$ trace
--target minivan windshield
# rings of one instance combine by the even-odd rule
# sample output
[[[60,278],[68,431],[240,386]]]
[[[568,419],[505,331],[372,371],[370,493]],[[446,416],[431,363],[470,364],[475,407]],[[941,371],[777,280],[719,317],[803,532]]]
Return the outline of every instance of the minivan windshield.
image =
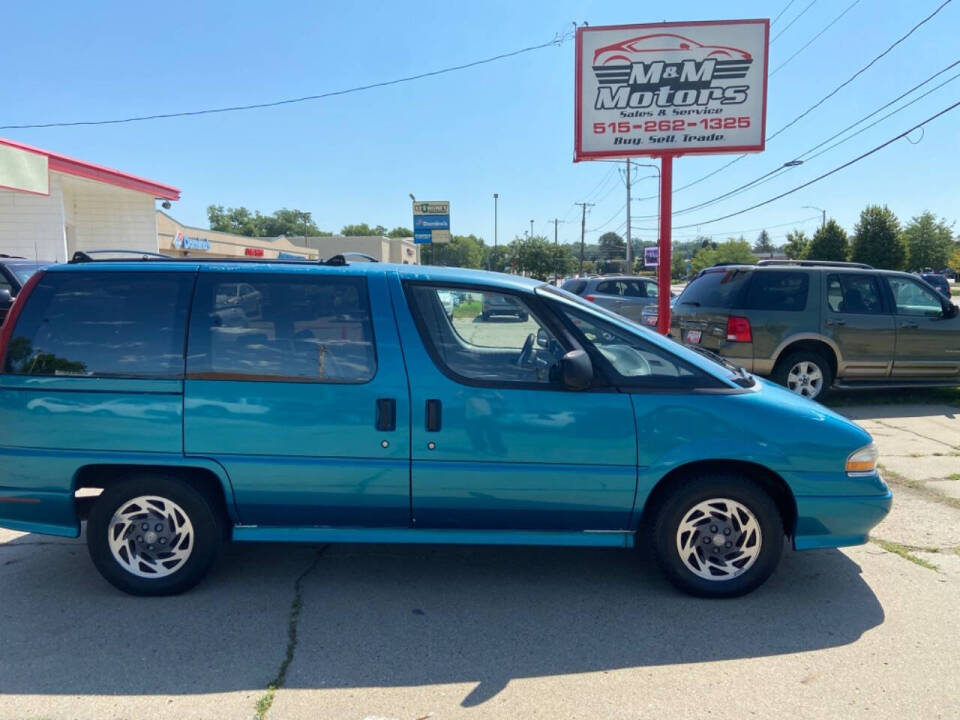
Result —
[[[604,316],[619,323],[625,324],[636,329],[637,334],[643,336],[649,336],[653,331],[643,327],[627,318],[594,303],[589,302],[578,296],[561,289],[546,284],[538,287],[537,292],[552,296],[560,300],[574,304],[585,309],[592,314]],[[742,387],[752,387],[755,383],[755,379],[742,368],[736,366],[720,356],[713,353],[696,352],[677,343],[675,347],[671,347],[671,351],[682,358],[689,359],[695,358],[707,361],[714,370],[718,367],[727,375],[730,381]]]

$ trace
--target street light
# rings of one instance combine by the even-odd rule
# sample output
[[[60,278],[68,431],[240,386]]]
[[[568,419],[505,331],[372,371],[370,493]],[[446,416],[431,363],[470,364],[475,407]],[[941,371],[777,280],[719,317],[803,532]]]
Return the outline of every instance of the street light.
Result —
[[[493,193],[494,205],[494,245],[496,249],[498,242],[498,203],[499,193]]]
[[[532,238],[534,234],[534,221],[532,218],[530,221],[530,232],[529,236]]]
[[[826,221],[826,210],[815,206],[802,206],[802,209],[811,209],[819,211],[822,213],[822,223],[821,228],[825,227]]]

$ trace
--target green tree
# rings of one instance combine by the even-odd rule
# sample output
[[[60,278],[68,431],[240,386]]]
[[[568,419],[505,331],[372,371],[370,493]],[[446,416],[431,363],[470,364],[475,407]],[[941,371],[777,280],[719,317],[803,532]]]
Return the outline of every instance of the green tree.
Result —
[[[960,270],[960,246],[957,246],[953,252],[949,262],[948,266],[956,271]]]
[[[626,244],[623,238],[615,232],[607,232],[600,236],[598,242],[600,254],[604,259],[609,259],[625,257]]]
[[[510,252],[507,246],[501,245],[495,246],[484,246],[484,252],[483,265],[489,270],[499,272],[508,272],[510,264]]]
[[[805,259],[809,250],[810,240],[806,235],[804,231],[797,229],[787,234],[787,242],[783,247],[784,254],[790,259]]]
[[[915,270],[922,270],[928,268],[936,270],[947,266],[954,249],[952,229],[944,220],[938,221],[931,212],[927,211],[918,216],[913,217],[911,221],[903,230],[902,235],[908,248],[909,266]]]
[[[753,246],[753,252],[758,255],[772,255],[776,249],[771,240],[768,233],[764,228],[761,232]]]
[[[671,255],[671,277],[678,280],[687,277],[687,260],[685,256],[674,248],[674,251]]]
[[[387,237],[395,238],[414,237],[414,232],[410,229],[405,227],[399,226],[391,230],[387,233]]]
[[[451,267],[478,268],[482,267],[484,259],[483,242],[473,235],[463,236],[454,235],[449,243],[433,245],[431,263]]]
[[[833,261],[846,261],[849,254],[849,244],[846,233],[835,220],[832,219],[816,231],[806,251],[805,258],[814,260]]]
[[[371,228],[367,223],[345,225],[341,230],[341,235],[348,236],[386,236],[388,232],[386,228],[381,225],[377,225]]]
[[[330,236],[329,232],[321,231],[313,220],[310,212],[285,208],[275,211],[270,215],[262,215],[259,211],[253,212],[244,207],[225,208],[221,205],[209,205],[207,211],[210,229],[213,230],[254,237],[301,236]]]
[[[716,247],[703,247],[696,252],[691,261],[691,272],[695,274],[705,268],[721,263],[730,263],[753,264],[758,260],[751,251],[750,245],[746,240],[729,238],[726,242],[717,244]]]
[[[545,237],[536,235],[528,238],[517,238],[509,245],[509,253],[510,265],[517,271],[541,280],[546,280],[557,274],[566,274],[573,266],[573,258],[565,247],[555,245]]]
[[[866,263],[878,268],[898,270],[904,269],[907,264],[907,246],[900,232],[900,224],[894,213],[886,206],[870,205],[863,210],[854,231],[852,239],[851,259],[855,262]]]

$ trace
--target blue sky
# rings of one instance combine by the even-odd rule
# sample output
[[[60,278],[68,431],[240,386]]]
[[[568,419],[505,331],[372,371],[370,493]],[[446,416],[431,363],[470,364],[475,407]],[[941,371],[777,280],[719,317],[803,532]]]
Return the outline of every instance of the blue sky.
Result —
[[[560,241],[579,240],[579,200],[596,202],[587,219],[588,242],[608,230],[623,231],[625,190],[612,164],[572,162],[574,46],[571,42],[440,77],[308,103],[258,111],[107,126],[0,131],[0,135],[179,186],[183,197],[169,213],[184,223],[206,227],[206,205],[245,206],[267,212],[290,206],[311,211],[320,227],[335,231],[351,221],[411,226],[409,192],[421,199],[450,200],[453,233],[475,233],[493,242],[493,192],[500,193],[499,236],[503,242],[530,228],[553,235],[548,219],[561,218]],[[602,2],[252,2],[195,2],[14,3],[4,9],[5,39],[0,55],[7,72],[0,87],[0,125],[108,118],[258,102],[325,92],[455,65],[544,42],[584,20],[592,25],[777,16],[788,0],[735,2],[677,1],[661,12],[655,4],[609,0]],[[815,231],[820,215],[801,206],[820,206],[850,230],[866,203],[886,203],[904,220],[927,209],[952,221],[957,217],[960,108],[911,136],[839,174],[765,207],[698,230],[718,238],[742,233],[752,240],[765,227],[778,244],[793,226]],[[781,165],[957,59],[955,31],[960,25],[960,2],[953,3],[845,89],[770,143],[764,153],[752,155],[706,181],[674,194],[675,210],[703,202]],[[814,103],[932,11],[942,0],[861,0],[838,23],[769,80],[768,135]],[[849,160],[960,99],[960,78],[848,142],[746,193],[674,219],[675,226],[705,221],[766,199]],[[775,69],[853,1],[817,0],[771,46],[770,68]],[[675,162],[676,188],[727,163],[730,156],[682,157]],[[656,200],[634,201],[634,236],[655,240]],[[811,1],[796,0],[770,32],[775,38]],[[635,198],[656,196],[653,172],[640,169]],[[694,236],[699,228],[675,229],[675,240]],[[959,65],[908,99],[960,72]]]

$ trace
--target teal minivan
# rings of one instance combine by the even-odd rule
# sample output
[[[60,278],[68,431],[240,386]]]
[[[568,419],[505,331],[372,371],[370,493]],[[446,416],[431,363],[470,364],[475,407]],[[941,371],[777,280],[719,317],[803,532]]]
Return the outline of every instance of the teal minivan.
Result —
[[[35,274],[14,303],[0,337],[0,527],[77,538],[84,520],[91,561],[110,583],[134,595],[182,593],[203,578],[224,542],[437,543],[639,547],[654,553],[669,580],[684,591],[703,596],[735,596],[755,589],[774,571],[787,539],[795,550],[860,544],[889,510],[892,495],[877,471],[877,453],[867,432],[824,407],[753,376],[717,356],[688,349],[562,290],[525,278],[477,271],[344,260],[255,262],[179,259],[97,260],[83,255]],[[505,297],[522,310],[514,315],[484,317],[484,308]],[[442,300],[452,294],[459,299],[450,313]]]

